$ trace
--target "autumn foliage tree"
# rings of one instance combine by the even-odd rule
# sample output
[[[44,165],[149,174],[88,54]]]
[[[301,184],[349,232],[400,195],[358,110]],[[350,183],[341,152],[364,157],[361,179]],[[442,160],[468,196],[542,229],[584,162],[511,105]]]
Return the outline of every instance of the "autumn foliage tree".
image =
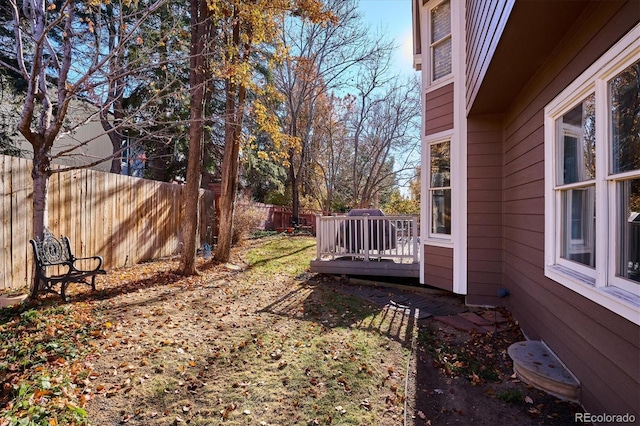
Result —
[[[219,204],[219,231],[215,259],[223,262],[228,260],[232,243],[234,203],[238,182],[239,156],[241,144],[248,141],[243,131],[243,121],[248,108],[248,93],[254,94],[252,105],[256,116],[256,122],[277,140],[282,139],[269,123],[274,121],[271,111],[258,101],[259,97],[275,93],[267,81],[255,78],[257,68],[272,67],[286,56],[287,52],[278,41],[282,24],[288,15],[315,23],[325,23],[332,18],[332,14],[324,11],[322,2],[318,0],[227,0],[210,3],[209,7],[219,29],[220,55],[212,67],[215,76],[224,82],[225,102],[224,120],[225,126],[225,137],[221,176],[222,193]]]

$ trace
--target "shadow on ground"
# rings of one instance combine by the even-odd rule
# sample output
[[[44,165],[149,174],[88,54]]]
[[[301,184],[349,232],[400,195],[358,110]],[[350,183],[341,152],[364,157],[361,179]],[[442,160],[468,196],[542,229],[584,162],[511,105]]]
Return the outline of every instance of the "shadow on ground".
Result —
[[[462,298],[442,291],[395,285],[388,286],[370,281],[309,274],[298,278],[304,280],[303,285],[265,307],[262,311],[289,317],[318,318],[317,306],[323,306],[323,323],[328,327],[356,327],[380,333],[399,342],[411,352],[406,381],[406,425],[485,425],[489,426],[552,425],[575,424],[575,413],[583,411],[578,405],[558,399],[521,382],[513,374],[513,365],[506,351],[510,344],[524,339],[517,324],[506,310],[465,307]],[[484,317],[490,321],[484,329],[455,327],[458,318]],[[366,301],[364,305],[355,303],[353,298]]]

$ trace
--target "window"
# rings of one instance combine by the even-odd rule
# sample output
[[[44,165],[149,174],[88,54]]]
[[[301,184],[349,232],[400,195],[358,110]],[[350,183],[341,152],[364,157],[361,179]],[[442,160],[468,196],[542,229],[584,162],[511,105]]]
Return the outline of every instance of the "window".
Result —
[[[546,225],[545,234],[545,274],[550,278],[617,312],[636,323],[640,322],[640,40],[632,35],[637,27],[608,52],[545,108]]]
[[[450,141],[431,144],[429,148],[429,157],[430,171],[428,184],[429,188],[430,232],[430,236],[435,236],[448,237],[451,233],[451,193],[450,170],[451,161],[450,154]]]
[[[557,174],[558,178],[556,189],[561,200],[560,205],[560,258],[564,261],[575,262],[590,268],[595,267],[595,112],[594,105],[595,95],[591,94],[557,120],[556,125],[558,132],[558,165],[560,169]],[[582,270],[583,273],[590,274],[588,270]]]
[[[452,73],[452,49],[451,26],[451,5],[449,0],[447,0],[438,4],[429,11],[429,27],[430,59],[431,63],[430,70],[431,75],[430,80],[434,82]]]
[[[618,260],[613,273],[613,284],[632,292],[636,293],[640,287],[639,267],[640,261],[640,185],[640,60],[622,71],[608,82],[608,106],[610,126],[609,149],[610,166],[608,179],[612,182],[612,190],[616,208],[614,213],[617,225],[613,258]]]
[[[640,284],[640,179],[636,178],[620,182],[618,186],[621,207],[619,211],[620,215],[618,219],[619,225],[617,235],[618,241],[620,242],[619,247],[618,261],[615,273],[616,277],[623,278],[618,285],[624,288],[630,286],[636,286]],[[633,288],[628,289],[633,291]]]

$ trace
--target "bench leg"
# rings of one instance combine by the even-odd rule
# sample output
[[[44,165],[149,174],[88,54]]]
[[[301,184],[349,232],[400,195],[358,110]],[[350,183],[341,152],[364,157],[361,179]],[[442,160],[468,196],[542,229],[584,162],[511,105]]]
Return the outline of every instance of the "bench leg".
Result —
[[[36,299],[38,294],[39,289],[41,280],[38,277],[34,276],[33,281],[33,282],[30,293],[30,298],[32,299]]]
[[[94,274],[91,279],[91,285],[92,291],[96,292],[95,280],[96,276]]]
[[[66,290],[69,283],[67,282],[62,282],[61,285],[61,289],[60,293],[61,297],[64,302],[68,302],[69,300],[66,295]]]

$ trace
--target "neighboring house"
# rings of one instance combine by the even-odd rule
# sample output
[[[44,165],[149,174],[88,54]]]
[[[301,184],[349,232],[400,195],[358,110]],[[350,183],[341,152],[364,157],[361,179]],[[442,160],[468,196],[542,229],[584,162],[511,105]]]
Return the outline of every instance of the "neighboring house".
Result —
[[[111,141],[101,125],[98,113],[98,108],[85,101],[79,99],[71,102],[66,119],[68,130],[63,129],[53,146],[52,155],[61,155],[53,159],[53,163],[70,166],[82,166],[109,157],[113,152]],[[32,158],[32,147],[20,133],[16,132],[15,141],[16,145],[26,153],[26,158]],[[111,160],[107,160],[91,167],[92,169],[109,172],[111,168]]]
[[[63,127],[52,149],[52,153],[55,157],[53,163],[70,166],[82,166],[109,157],[113,152],[111,141],[101,125],[98,107],[81,98],[76,98],[70,103]],[[11,87],[17,84],[21,89],[25,88],[14,82],[20,81],[14,74],[5,74],[0,76],[0,136],[5,137],[25,158],[32,158],[33,147],[17,130],[17,125],[24,101],[23,96],[17,95]],[[109,172],[111,168],[111,160],[107,160],[91,167],[92,169]]]
[[[504,305],[513,313],[528,338],[545,342],[582,384],[580,402],[590,413],[631,414],[640,419],[640,214],[640,1],[413,0],[415,67],[422,71],[423,128],[422,137],[422,181],[421,282],[466,296],[468,305]]]

